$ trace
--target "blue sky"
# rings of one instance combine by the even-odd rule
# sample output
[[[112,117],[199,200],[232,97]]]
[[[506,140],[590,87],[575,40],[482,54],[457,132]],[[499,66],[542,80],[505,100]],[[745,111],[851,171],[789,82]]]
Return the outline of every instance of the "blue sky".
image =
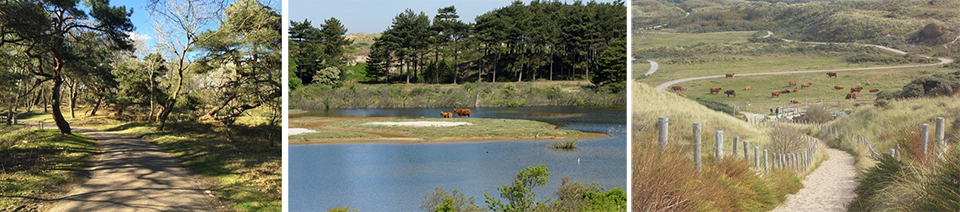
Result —
[[[417,12],[422,11],[432,18],[439,8],[454,5],[463,22],[472,23],[475,17],[498,8],[508,6],[514,0],[388,0],[288,0],[289,20],[298,22],[308,19],[317,27],[325,20],[334,17],[340,20],[348,30],[348,34],[357,32],[372,33],[383,32],[391,23],[393,17],[409,8]],[[597,0],[597,2],[613,2],[613,0]],[[527,4],[530,0],[523,0]],[[566,0],[566,2],[574,2],[571,0]]]
[[[154,22],[150,16],[146,8],[149,0],[113,0],[110,5],[117,6],[126,6],[128,10],[133,8],[133,13],[130,19],[136,28],[134,32],[139,36],[143,37],[147,43],[147,46],[151,48],[156,45],[157,39],[156,33],[153,27]],[[260,1],[272,6],[279,11],[281,11],[279,0],[262,0]],[[209,29],[213,29],[219,27],[219,22],[210,23]]]

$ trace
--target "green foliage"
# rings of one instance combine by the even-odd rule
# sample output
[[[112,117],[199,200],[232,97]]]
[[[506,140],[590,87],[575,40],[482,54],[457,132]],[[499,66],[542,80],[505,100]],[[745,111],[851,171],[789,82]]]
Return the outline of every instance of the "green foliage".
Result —
[[[504,199],[506,203],[501,202],[501,200],[491,197],[485,192],[486,202],[491,210],[497,211],[518,212],[534,210],[544,206],[544,202],[536,201],[535,193],[531,190],[535,187],[545,185],[549,180],[550,173],[545,165],[534,166],[526,167],[517,174],[516,180],[512,183],[504,186],[498,187],[498,191],[500,191],[500,197]]]
[[[352,208],[348,206],[343,206],[345,207],[335,207],[328,210],[326,211],[329,212],[359,212],[359,210]]]
[[[306,85],[316,83],[331,85],[338,83],[343,79],[347,78],[344,72],[340,73],[345,63],[344,59],[345,48],[353,42],[349,39],[344,38],[347,30],[337,18],[331,18],[324,21],[319,28],[314,27],[308,19],[301,22],[291,21],[289,32],[290,45],[290,57],[298,60],[296,71],[291,77],[299,77],[302,83]]]
[[[434,190],[427,193],[422,202],[420,209],[427,211],[444,212],[475,212],[484,211],[481,207],[476,205],[473,197],[468,197],[462,193],[458,188],[451,191],[448,191],[437,185]]]
[[[626,87],[627,80],[626,77],[627,74],[626,69],[626,38],[621,39],[614,39],[609,42],[609,46],[602,54],[598,64],[601,70],[591,79],[591,82],[598,86],[607,88],[613,92],[618,92],[623,91]]]
[[[297,70],[298,66],[298,59],[294,57],[288,57],[288,76],[289,76],[287,84],[290,90],[295,90],[303,85],[302,80],[298,77],[296,77]]]
[[[623,188],[616,188],[603,192],[587,192],[583,193],[583,199],[588,203],[579,210],[583,211],[625,211],[627,206],[626,207],[627,196]]]

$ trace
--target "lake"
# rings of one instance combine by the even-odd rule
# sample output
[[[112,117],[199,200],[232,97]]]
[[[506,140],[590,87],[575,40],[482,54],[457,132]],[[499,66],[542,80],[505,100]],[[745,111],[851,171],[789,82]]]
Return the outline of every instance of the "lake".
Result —
[[[627,147],[625,127],[626,121],[626,107],[564,107],[486,108],[470,108],[475,117],[527,119],[548,122],[564,129],[608,133],[611,137],[584,139],[576,151],[561,151],[545,147],[551,141],[508,141],[432,143],[428,144],[386,143],[293,145],[289,147],[289,210],[294,211],[322,211],[339,206],[347,206],[364,211],[417,211],[425,195],[437,186],[441,186],[448,190],[459,189],[466,195],[474,197],[478,205],[485,208],[483,192],[499,199],[497,187],[511,183],[519,171],[525,167],[545,164],[551,173],[549,182],[544,186],[534,189],[540,201],[549,198],[561,184],[561,177],[565,175],[585,183],[597,182],[606,189],[625,187],[627,174],[626,157]],[[413,109],[338,109],[314,111],[292,115],[291,118],[309,116],[332,117],[439,117],[439,108],[417,108]]]

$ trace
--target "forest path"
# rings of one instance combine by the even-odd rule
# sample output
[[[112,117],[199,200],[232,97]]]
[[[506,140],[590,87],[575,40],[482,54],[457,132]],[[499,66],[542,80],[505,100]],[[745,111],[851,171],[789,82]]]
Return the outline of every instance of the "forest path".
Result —
[[[784,204],[773,210],[775,212],[802,211],[846,211],[846,206],[857,197],[854,191],[857,185],[856,178],[857,174],[854,157],[848,153],[843,151],[831,148],[827,148],[829,159],[825,161],[803,181],[804,187],[797,193],[789,196]]]
[[[889,66],[877,67],[855,68],[819,70],[797,71],[771,72],[736,74],[736,77],[764,76],[773,75],[791,75],[817,73],[836,72],[862,71],[895,69],[924,67],[942,65],[948,64],[953,62],[953,60],[948,58],[936,58],[941,61],[938,63],[911,65]],[[666,89],[676,84],[693,81],[712,79],[724,78],[726,75],[714,75],[712,76],[690,77],[669,81],[656,86],[656,89],[661,92],[666,91]],[[907,52],[889,47],[871,44],[859,44],[861,45],[874,47],[900,54],[907,54]],[[798,43],[817,44],[830,44],[826,42],[800,42]],[[794,40],[782,39],[787,42],[799,42]],[[773,32],[767,31],[768,33],[767,37],[771,36]],[[924,56],[923,57],[931,58],[932,57]]]
[[[213,211],[214,198],[204,194],[195,181],[190,178],[185,168],[178,163],[174,157],[153,144],[133,136],[121,133],[75,128],[75,132],[94,138],[99,150],[95,164],[87,179],[63,197],[50,204],[45,211]]]

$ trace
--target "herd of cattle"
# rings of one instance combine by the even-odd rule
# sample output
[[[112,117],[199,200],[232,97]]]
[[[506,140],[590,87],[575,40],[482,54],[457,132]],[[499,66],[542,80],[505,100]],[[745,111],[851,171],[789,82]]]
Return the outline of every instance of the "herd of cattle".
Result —
[[[788,85],[795,87],[792,89],[785,89],[771,92],[771,98],[775,98],[780,96],[781,94],[798,93],[797,83],[794,81],[790,81]],[[721,91],[729,97],[736,97],[736,90],[724,90],[719,87],[714,87],[709,89],[710,94],[719,94]],[[846,94],[846,99],[857,99],[857,94],[863,90],[863,86],[859,86],[850,88],[850,93]],[[676,91],[681,91],[685,90],[683,86],[679,85],[675,85],[671,87],[671,90]],[[806,82],[808,83],[801,83],[799,89],[807,88],[812,86],[812,83]],[[837,78],[837,72],[827,72],[828,79],[829,77]],[[834,86],[834,90],[845,90],[845,87],[837,85],[838,86]],[[725,74],[725,78],[733,78],[735,74],[733,73]],[[798,100],[791,100],[790,102],[794,104],[802,104],[802,101]],[[870,89],[869,92],[873,93],[881,91],[880,89]],[[742,90],[752,90],[752,86],[747,86]]]
[[[452,118],[452,114],[455,113],[459,116],[458,117],[466,116],[469,118],[471,115],[471,110],[469,109],[454,109],[454,111],[453,113],[440,111],[440,113],[443,118]]]

